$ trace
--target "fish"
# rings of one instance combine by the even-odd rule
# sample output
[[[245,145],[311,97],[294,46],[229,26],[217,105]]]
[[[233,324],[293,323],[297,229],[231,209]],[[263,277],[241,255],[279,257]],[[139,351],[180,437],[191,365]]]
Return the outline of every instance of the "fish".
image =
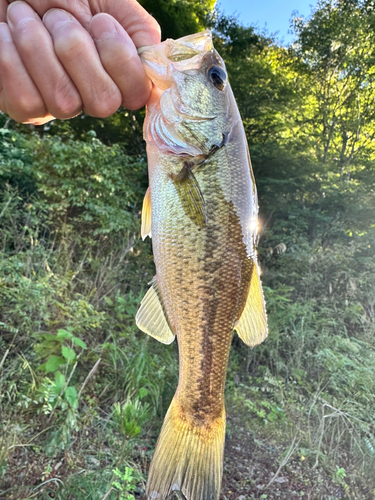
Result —
[[[150,467],[146,491],[148,500],[163,500],[175,492],[181,492],[187,500],[218,500],[221,488],[225,432],[224,389],[229,355],[234,329],[246,345],[254,347],[267,337],[267,316],[256,251],[258,207],[257,193],[243,124],[230,86],[224,61],[213,47],[212,34],[207,30],[175,40],[169,39],[157,45],[141,48],[139,52],[145,71],[153,85],[151,97],[146,107],[144,134],[147,148],[149,184],[142,207],[142,239],[151,236],[156,273],[136,315],[136,323],[139,329],[165,344],[171,344],[177,336],[179,359],[179,377],[178,386],[164,420]]]

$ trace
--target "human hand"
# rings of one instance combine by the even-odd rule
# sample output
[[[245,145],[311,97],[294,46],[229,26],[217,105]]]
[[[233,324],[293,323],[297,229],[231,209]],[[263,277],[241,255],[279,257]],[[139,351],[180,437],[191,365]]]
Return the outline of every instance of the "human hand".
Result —
[[[144,72],[136,47],[160,43],[160,29],[156,21],[134,0],[30,0],[22,1],[0,0],[0,109],[17,121],[24,123],[43,124],[55,118],[65,119],[76,116],[83,108],[87,114],[98,117],[108,117],[122,105],[129,109],[139,109],[147,102],[151,91],[151,83]]]

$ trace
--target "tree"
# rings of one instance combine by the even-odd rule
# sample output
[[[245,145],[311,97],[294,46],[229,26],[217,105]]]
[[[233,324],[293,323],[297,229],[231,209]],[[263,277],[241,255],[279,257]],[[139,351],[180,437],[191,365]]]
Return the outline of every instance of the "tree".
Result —
[[[299,39],[292,50],[303,64],[311,82],[311,97],[315,102],[314,114],[306,122],[310,125],[306,130],[316,138],[316,152],[318,160],[324,163],[329,161],[336,165],[342,175],[350,175],[349,167],[355,158],[359,157],[368,148],[372,149],[372,142],[375,136],[375,129],[373,125],[375,110],[373,106],[375,95],[375,17],[372,2],[360,0],[321,0],[312,16],[306,22],[301,18],[294,18],[294,27]]]
[[[162,39],[169,38],[177,39],[183,36],[201,31],[207,26],[207,15],[211,12],[217,0],[140,0],[141,5],[149,12],[153,15],[160,25],[162,30]]]

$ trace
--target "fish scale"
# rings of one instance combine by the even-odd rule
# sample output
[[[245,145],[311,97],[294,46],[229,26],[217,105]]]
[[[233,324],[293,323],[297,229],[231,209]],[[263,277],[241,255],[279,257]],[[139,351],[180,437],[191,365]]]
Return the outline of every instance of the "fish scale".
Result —
[[[177,336],[179,355],[179,383],[162,428],[151,465],[147,487],[148,498],[163,500],[174,491],[180,491],[189,500],[217,500],[220,494],[225,430],[224,390],[228,359],[234,328],[246,344],[253,346],[263,341],[267,334],[266,313],[254,246],[258,206],[255,186],[245,136],[237,107],[226,76],[224,63],[212,46],[211,34],[207,31],[175,41],[170,40],[144,50],[141,55],[145,70],[155,86],[147,110],[144,130],[147,147],[150,186],[145,198],[143,211],[142,236],[151,233],[156,272],[152,285],[142,302],[136,318],[138,327],[163,343],[170,343]]]
[[[169,216],[156,216],[155,226],[161,223],[160,232],[163,236],[159,238],[157,228],[152,228],[154,239],[154,255],[157,272],[156,276],[165,302],[167,314],[176,326],[180,356],[180,370],[179,392],[184,392],[184,399],[192,406],[202,398],[202,389],[197,381],[206,376],[216,390],[211,396],[213,401],[222,401],[222,389],[226,372],[222,368],[226,363],[229,350],[221,346],[230,344],[236,312],[233,300],[237,301],[237,296],[232,289],[238,287],[238,267],[242,264],[238,262],[237,251],[233,245],[234,251],[231,256],[227,245],[222,243],[234,237],[228,237],[228,230],[233,233],[234,225],[228,225],[229,206],[219,194],[221,188],[215,180],[218,164],[216,160],[206,166],[205,173],[196,176],[204,196],[211,201],[207,205],[207,226],[201,229],[188,219],[176,199],[176,195],[173,189],[166,191],[159,185],[164,183],[163,174],[156,170],[154,175],[150,180],[152,192],[157,194],[151,198],[156,215],[159,209],[164,215],[167,207],[174,206]],[[209,355],[216,360],[202,372],[202,368]],[[186,369],[184,361],[188,352],[195,353],[195,359],[190,357]],[[234,284],[220,292],[221,281]],[[189,388],[199,386],[196,398],[190,393]],[[239,226],[238,231],[238,244],[242,244],[242,231]],[[182,239],[179,227],[184,227]],[[198,380],[194,380],[192,373],[196,374]],[[191,362],[196,370],[191,370]],[[180,262],[185,262],[183,268]],[[184,376],[187,368],[188,374]]]

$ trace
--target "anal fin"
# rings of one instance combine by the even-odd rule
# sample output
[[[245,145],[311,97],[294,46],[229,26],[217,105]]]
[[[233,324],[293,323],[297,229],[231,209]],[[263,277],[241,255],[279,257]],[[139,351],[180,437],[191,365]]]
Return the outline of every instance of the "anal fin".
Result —
[[[144,298],[142,299],[140,307],[136,315],[136,324],[139,329],[148,334],[157,340],[164,344],[171,344],[175,337],[168,323],[155,277],[152,281],[152,286],[147,292]]]
[[[248,295],[244,309],[240,318],[235,326],[237,333],[243,342],[248,346],[253,347],[263,342],[268,333],[266,307],[260,278],[258,264],[254,262]]]

